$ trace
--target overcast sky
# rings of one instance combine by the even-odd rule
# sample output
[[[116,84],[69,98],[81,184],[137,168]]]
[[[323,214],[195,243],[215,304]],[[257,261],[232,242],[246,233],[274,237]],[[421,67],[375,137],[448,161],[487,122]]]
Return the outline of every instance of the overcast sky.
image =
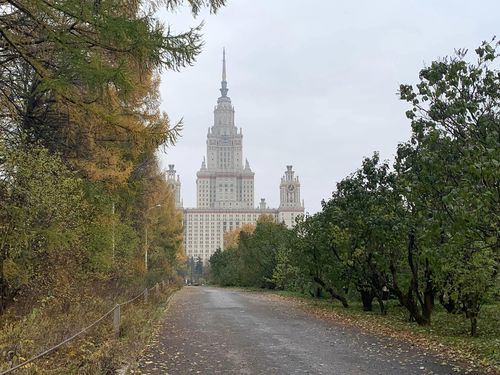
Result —
[[[206,133],[213,120],[213,109],[220,94],[222,47],[226,48],[228,89],[236,112],[236,126],[243,129],[243,152],[255,173],[255,204],[264,196],[271,207],[279,206],[279,183],[287,164],[292,164],[301,181],[301,192],[307,211],[313,213],[321,209],[320,201],[330,197],[336,183],[359,167],[363,157],[379,151],[383,159],[392,159],[398,143],[409,139],[410,127],[404,113],[409,106],[398,99],[397,92],[400,83],[416,83],[420,69],[437,58],[452,54],[455,48],[468,48],[472,51],[484,40],[489,40],[499,32],[500,1],[420,0],[341,1],[337,0],[233,0],[215,15],[204,12],[195,19],[185,10],[172,14],[162,13],[163,20],[176,32],[205,21],[203,30],[205,46],[195,65],[178,72],[164,72],[162,76],[162,109],[168,113],[172,121],[184,118],[185,128],[178,144],[160,157],[163,169],[173,163],[181,177],[184,207],[196,207],[196,173],[206,152]]]

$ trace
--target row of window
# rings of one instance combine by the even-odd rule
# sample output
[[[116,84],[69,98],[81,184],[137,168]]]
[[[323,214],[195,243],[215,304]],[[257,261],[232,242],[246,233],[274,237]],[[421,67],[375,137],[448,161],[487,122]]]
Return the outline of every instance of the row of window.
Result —
[[[221,220],[233,220],[244,221],[246,218],[246,221],[255,221],[260,214],[255,213],[247,214],[243,213],[229,214],[223,213],[222,215],[212,214],[187,214],[186,217],[187,221],[191,222],[192,221],[198,221],[203,222],[211,220],[217,222]]]

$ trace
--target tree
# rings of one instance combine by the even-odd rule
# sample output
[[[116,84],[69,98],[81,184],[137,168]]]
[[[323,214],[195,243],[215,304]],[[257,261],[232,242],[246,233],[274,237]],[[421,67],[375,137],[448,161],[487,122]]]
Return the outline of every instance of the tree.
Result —
[[[202,279],[204,267],[203,266],[203,262],[201,258],[202,257],[198,257],[196,261],[195,268],[195,279],[198,283],[201,277]]]
[[[387,313],[384,301],[387,297],[388,288],[390,283],[389,272],[389,264],[400,256],[400,240],[399,231],[395,230],[399,222],[398,211],[402,208],[400,200],[394,189],[395,174],[389,171],[389,166],[386,162],[380,163],[378,154],[374,153],[373,157],[364,159],[361,168],[337,184],[337,189],[328,202],[323,202],[323,211],[332,229],[330,238],[331,250],[335,256],[337,262],[341,262],[349,276],[349,280],[360,294],[363,305],[365,311],[371,311],[373,298],[379,302],[381,314]]]
[[[227,249],[223,251],[219,248],[212,255],[209,260],[210,266],[210,278],[213,283],[223,286],[234,286],[241,285],[238,272],[238,258],[235,249]]]
[[[54,1],[6,0],[1,7],[0,28],[0,167],[2,173],[0,226],[2,231],[2,305],[7,297],[13,299],[17,289],[11,275],[24,275],[19,285],[27,285],[36,278],[36,270],[50,268],[49,255],[58,254],[57,261],[71,263],[71,267],[59,267],[73,282],[81,274],[83,280],[118,281],[144,277],[142,244],[149,206],[160,204],[162,209],[154,216],[155,226],[150,232],[151,271],[145,276],[150,280],[172,276],[182,260],[182,219],[173,202],[155,154],[159,146],[167,147],[175,142],[180,126],[171,126],[167,116],[159,110],[158,74],[161,69],[178,69],[192,63],[201,50],[201,27],[196,27],[179,34],[173,34],[153,14],[160,4],[172,11],[183,4],[182,0],[143,1],[139,0],[108,0],[94,1],[68,0]],[[195,14],[206,5],[214,12],[224,4],[224,0],[189,0],[188,5]],[[70,234],[73,253],[66,252],[70,240],[58,242],[58,252],[52,252],[56,239]],[[39,215],[40,220],[29,217],[28,207]],[[36,186],[41,182],[47,185],[46,195]],[[61,228],[61,218],[65,214],[69,227]],[[37,206],[32,201],[32,196],[37,196]]]
[[[189,257],[187,263],[187,270],[188,274],[189,282],[193,282],[195,278],[195,262],[194,257]]]
[[[249,234],[253,233],[255,229],[255,225],[251,224],[243,224],[241,227],[225,232],[223,238],[224,236],[224,249],[235,248],[237,248],[239,244],[240,234],[243,232],[247,234]]]
[[[55,1],[51,0],[35,1],[7,1],[3,8],[0,24],[0,106],[3,141],[18,142],[20,133],[30,142],[36,142],[72,161],[74,166],[91,179],[124,182],[133,170],[133,159],[137,159],[145,148],[151,150],[162,145],[173,145],[182,125],[170,126],[167,116],[159,111],[157,71],[161,69],[176,69],[192,63],[201,49],[200,27],[193,28],[184,33],[172,34],[155,16],[155,8],[163,4],[171,11],[181,5],[184,1],[172,0],[149,2],[137,0],[106,0],[95,2],[76,0]],[[204,5],[215,11],[224,4],[224,0],[193,0],[188,2],[195,15]]]
[[[109,92],[118,93],[121,98],[126,98],[128,93],[133,90],[137,81],[131,78],[130,72],[148,72],[153,68],[177,69],[193,62],[201,47],[200,27],[193,28],[184,33],[174,34],[155,18],[154,12],[156,7],[163,3],[171,11],[182,4],[182,0],[167,0],[148,3],[140,0],[105,0],[94,2],[75,0],[51,1],[7,0],[2,7],[2,16],[0,20],[0,75],[10,79],[2,80],[0,99],[3,109],[13,118],[21,117],[30,120],[31,109],[53,102],[91,112],[100,110],[92,105],[96,100]],[[198,13],[203,6],[208,5],[214,12],[224,4],[225,0],[189,0],[189,4],[194,14]],[[18,95],[20,90],[32,92],[27,106],[23,105],[23,96]],[[31,78],[27,85],[22,85],[24,75]]]
[[[500,254],[499,230],[500,216],[499,206],[500,156],[500,72],[491,67],[498,57],[498,42],[485,43],[475,50],[477,61],[473,63],[466,61],[467,50],[458,50],[453,57],[434,62],[420,72],[420,81],[415,88],[409,85],[401,85],[401,97],[413,106],[406,114],[412,122],[412,139],[398,150],[397,167],[405,182],[402,191],[414,217],[411,241],[423,252],[428,253],[426,264],[438,259],[431,277],[440,283],[440,288],[451,306],[459,304],[471,322],[471,335],[477,335],[477,318],[481,305],[492,291],[498,287],[498,277]],[[422,230],[416,233],[416,223]]]
[[[297,267],[302,280],[308,286],[312,286],[314,291],[310,291],[313,296],[320,297],[323,291],[327,292],[332,298],[340,301],[344,307],[348,307],[348,302],[345,294],[348,282],[345,276],[343,265],[331,243],[330,239],[332,228],[329,223],[323,212],[310,216],[306,216],[298,219],[297,223],[293,230],[295,237],[291,245],[292,249],[291,254],[291,262],[293,266]]]
[[[219,249],[210,257],[210,267],[211,277],[214,282],[223,285],[230,285],[249,286],[274,289],[276,285],[273,276],[277,263],[277,256],[288,244],[289,231],[284,225],[275,223],[274,218],[264,215],[257,221],[256,227],[250,226],[229,233],[225,238],[233,243],[223,251]],[[238,241],[234,239],[236,232],[239,236]]]
[[[264,215],[259,218],[253,233],[241,232],[239,241],[238,252],[241,261],[240,272],[242,285],[274,289],[276,285],[273,280],[273,273],[277,263],[277,256],[280,250],[288,245],[288,236],[289,232],[284,224],[277,224],[274,219]]]
[[[0,148],[0,158],[4,160],[0,174],[0,194],[2,203],[0,207],[1,239],[0,246],[0,313],[2,313],[7,303],[13,299],[18,291],[35,278],[45,284],[58,282],[55,276],[62,272],[68,275],[75,269],[75,265],[81,258],[87,256],[77,247],[84,235],[88,216],[92,211],[85,200],[82,181],[66,168],[58,156],[50,155],[44,148],[32,148],[14,149]]]

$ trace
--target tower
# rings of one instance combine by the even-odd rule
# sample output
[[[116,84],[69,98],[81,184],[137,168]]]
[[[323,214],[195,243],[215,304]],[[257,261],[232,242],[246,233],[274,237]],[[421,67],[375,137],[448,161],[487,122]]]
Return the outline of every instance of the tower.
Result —
[[[227,208],[231,209],[252,208],[254,204],[254,175],[247,160],[243,168],[242,131],[235,126],[235,111],[230,99],[227,95],[228,91],[226,73],[226,65],[225,50],[223,50],[222,69],[222,78],[220,91],[221,95],[217,100],[217,104],[214,110],[213,125],[208,128],[206,145],[207,149],[207,157],[203,159],[201,167],[197,174],[197,208]]]
[[[167,182],[170,187],[174,193],[175,201],[175,205],[178,209],[182,208],[181,193],[181,184],[179,175],[176,176],[176,171],[173,164],[169,164],[169,168],[167,171]]]
[[[295,177],[292,165],[288,165],[284,175],[281,179],[280,188],[280,202],[278,218],[280,222],[284,222],[288,227],[292,227],[295,223],[295,218],[304,212],[304,207],[300,197],[300,184],[298,176]]]

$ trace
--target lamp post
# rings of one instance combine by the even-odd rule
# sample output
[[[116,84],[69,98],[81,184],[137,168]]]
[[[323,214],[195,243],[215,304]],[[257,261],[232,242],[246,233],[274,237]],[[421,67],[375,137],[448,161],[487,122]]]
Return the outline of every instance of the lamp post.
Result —
[[[146,210],[146,214],[145,233],[145,260],[144,258],[145,264],[145,270],[147,274],[148,268],[148,226],[147,215],[149,211],[155,208],[161,207],[161,204],[156,204],[156,205],[151,207]]]

